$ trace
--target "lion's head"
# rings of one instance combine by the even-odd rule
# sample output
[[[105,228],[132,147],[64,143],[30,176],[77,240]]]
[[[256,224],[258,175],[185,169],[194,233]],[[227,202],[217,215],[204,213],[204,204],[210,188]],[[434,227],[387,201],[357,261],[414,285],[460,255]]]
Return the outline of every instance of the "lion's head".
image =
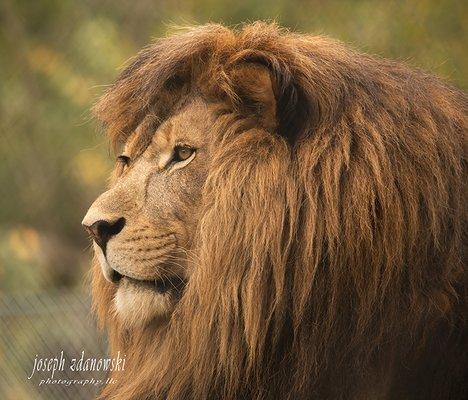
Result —
[[[182,291],[189,274],[186,258],[191,249],[194,234],[198,222],[202,188],[207,175],[210,158],[210,130],[214,121],[213,113],[207,103],[195,96],[179,104],[171,117],[162,122],[150,116],[127,138],[117,161],[116,175],[110,189],[101,195],[93,204],[82,222],[94,239],[94,247],[103,275],[115,290],[112,306],[120,320],[127,325],[140,325],[156,319],[165,323]]]
[[[456,399],[466,394],[462,354],[466,346],[464,267],[462,231],[466,218],[463,200],[466,172],[464,162],[467,96],[432,77],[393,62],[359,54],[330,39],[294,34],[258,22],[233,31],[218,25],[202,26],[155,42],[136,57],[94,108],[116,147],[122,148],[111,188],[96,200],[83,222],[95,239],[98,265],[95,269],[93,285],[96,307],[110,334],[112,350],[129,353],[128,370],[103,392],[102,398],[137,399],[206,399],[399,398],[449,393]]]

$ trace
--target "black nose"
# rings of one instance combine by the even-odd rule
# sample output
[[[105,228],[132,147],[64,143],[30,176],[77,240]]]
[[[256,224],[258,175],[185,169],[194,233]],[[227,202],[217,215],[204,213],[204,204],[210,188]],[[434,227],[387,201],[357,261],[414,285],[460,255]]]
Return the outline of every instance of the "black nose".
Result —
[[[125,224],[125,218],[121,217],[113,222],[111,222],[104,220],[99,220],[95,222],[90,226],[84,225],[85,228],[92,237],[96,243],[100,246],[104,253],[106,252],[106,245],[110,238],[118,234],[123,228]]]

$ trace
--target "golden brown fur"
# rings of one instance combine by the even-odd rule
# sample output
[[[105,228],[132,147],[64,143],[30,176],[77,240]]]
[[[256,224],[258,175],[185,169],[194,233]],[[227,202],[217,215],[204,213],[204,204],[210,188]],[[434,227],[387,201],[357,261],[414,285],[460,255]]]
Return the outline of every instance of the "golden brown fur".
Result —
[[[268,24],[254,23],[235,31],[216,25],[202,26],[155,42],[139,54],[94,108],[114,143],[123,142],[149,112],[165,121],[176,102],[196,91],[208,101],[219,104],[213,165],[204,188],[202,216],[195,241],[193,273],[168,326],[158,331],[150,327],[131,332],[122,330],[107,310],[113,292],[97,270],[94,280],[94,295],[99,314],[110,332],[112,349],[127,353],[129,369],[104,391],[101,398],[144,399],[463,399],[467,395],[465,366],[467,346],[464,230],[466,226],[466,175],[465,152],[467,121],[467,99],[465,94],[424,73],[390,61],[360,54],[331,39],[288,33]],[[275,107],[268,103],[268,91],[242,71],[242,65],[253,65],[260,70],[267,67],[273,83]]]

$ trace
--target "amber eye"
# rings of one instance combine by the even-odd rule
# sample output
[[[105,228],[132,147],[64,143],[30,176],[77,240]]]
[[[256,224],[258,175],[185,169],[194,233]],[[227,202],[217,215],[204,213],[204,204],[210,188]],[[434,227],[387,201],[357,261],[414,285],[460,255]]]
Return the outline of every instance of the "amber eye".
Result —
[[[174,151],[173,162],[178,162],[186,160],[196,151],[192,148],[187,146],[175,146]]]

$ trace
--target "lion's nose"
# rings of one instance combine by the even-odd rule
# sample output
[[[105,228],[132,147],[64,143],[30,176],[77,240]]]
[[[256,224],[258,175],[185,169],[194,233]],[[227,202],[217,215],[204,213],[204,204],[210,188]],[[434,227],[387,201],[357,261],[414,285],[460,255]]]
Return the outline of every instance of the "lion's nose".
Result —
[[[118,234],[123,228],[125,224],[125,218],[121,217],[114,221],[99,220],[95,222],[90,225],[83,224],[84,227],[92,237],[95,242],[100,246],[105,254],[106,249],[106,245],[110,238]]]

